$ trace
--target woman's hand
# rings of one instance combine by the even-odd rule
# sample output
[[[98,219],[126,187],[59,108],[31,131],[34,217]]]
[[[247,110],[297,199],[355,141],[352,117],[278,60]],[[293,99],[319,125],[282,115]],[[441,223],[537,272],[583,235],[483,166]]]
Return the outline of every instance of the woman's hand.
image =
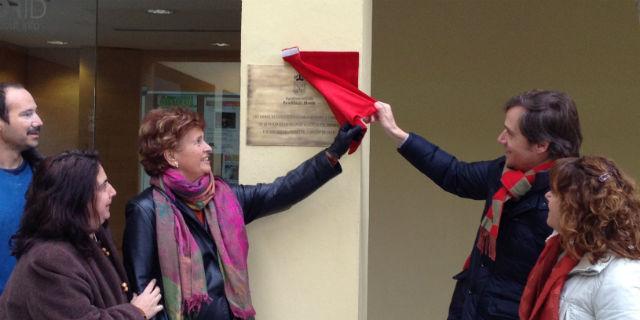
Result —
[[[334,139],[333,143],[327,148],[327,152],[328,152],[333,156],[338,159],[348,151],[350,145],[354,141],[358,141],[363,138],[362,128],[358,126],[353,126],[347,123],[345,123],[340,129]]]
[[[152,279],[146,287],[143,292],[138,295],[134,293],[131,303],[133,305],[142,311],[147,319],[150,319],[163,309],[163,306],[159,304],[161,298],[160,289],[156,284],[156,280]]]

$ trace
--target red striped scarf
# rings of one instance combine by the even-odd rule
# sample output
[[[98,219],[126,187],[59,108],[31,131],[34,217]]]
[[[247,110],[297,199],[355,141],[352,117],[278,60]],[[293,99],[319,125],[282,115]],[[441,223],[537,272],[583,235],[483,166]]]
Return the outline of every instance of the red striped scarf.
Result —
[[[549,161],[541,164],[525,172],[510,169],[505,166],[500,180],[501,184],[501,188],[496,191],[492,198],[492,202],[482,219],[479,229],[476,246],[482,253],[488,256],[495,261],[496,257],[496,243],[498,236],[500,223],[503,211],[504,205],[510,199],[518,199],[527,193],[531,188],[534,182],[537,173],[550,169],[554,165],[553,161]],[[464,269],[468,269],[470,264],[470,256],[465,263]]]

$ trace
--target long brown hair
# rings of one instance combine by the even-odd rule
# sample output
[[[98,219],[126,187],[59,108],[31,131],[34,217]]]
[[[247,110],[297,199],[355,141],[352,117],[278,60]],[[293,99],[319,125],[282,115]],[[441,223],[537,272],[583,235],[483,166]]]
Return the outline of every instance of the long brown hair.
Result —
[[[640,198],[635,182],[617,167],[613,161],[600,156],[585,156],[578,158],[567,158],[558,160],[551,172],[551,189],[560,199],[560,215],[558,231],[562,238],[564,248],[568,254],[578,259],[585,254],[590,254],[590,259],[593,264],[601,259],[610,251],[622,257],[633,259],[640,259]]]

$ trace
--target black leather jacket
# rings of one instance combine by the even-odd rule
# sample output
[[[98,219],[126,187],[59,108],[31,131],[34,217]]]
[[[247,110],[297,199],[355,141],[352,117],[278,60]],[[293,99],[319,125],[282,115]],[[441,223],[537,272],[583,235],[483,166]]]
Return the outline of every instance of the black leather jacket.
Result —
[[[230,185],[236,195],[244,213],[245,224],[262,217],[285,210],[312,193],[326,182],[341,172],[341,164],[331,165],[323,151],[304,162],[295,169],[271,183],[252,185]],[[123,244],[124,262],[133,292],[142,292],[151,279],[156,279],[160,287],[162,284],[157,249],[155,222],[155,209],[152,195],[153,187],[150,187],[128,202],[126,209],[126,223]],[[202,253],[208,293],[213,301],[203,307],[194,319],[223,320],[233,319],[224,291],[223,279],[218,264],[216,247],[207,226],[200,223],[191,210],[182,202],[176,201],[175,205],[181,212]],[[154,319],[168,319],[166,313],[162,312]]]

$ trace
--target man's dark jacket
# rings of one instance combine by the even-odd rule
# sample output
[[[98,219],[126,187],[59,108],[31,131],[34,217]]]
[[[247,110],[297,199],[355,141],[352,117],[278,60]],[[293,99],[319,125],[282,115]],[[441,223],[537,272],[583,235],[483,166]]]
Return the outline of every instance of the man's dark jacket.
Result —
[[[297,202],[305,198],[329,180],[341,172],[341,164],[331,165],[323,151],[270,184],[245,185],[231,185],[244,213],[245,224],[264,216],[285,210]],[[142,292],[151,279],[158,279],[158,285],[162,285],[157,249],[155,222],[155,207],[152,196],[154,187],[150,187],[129,202],[126,207],[126,224],[123,243],[124,261],[131,284],[135,292]],[[207,226],[201,224],[192,211],[182,202],[176,200],[175,204],[184,216],[186,224],[197,242],[202,254],[208,292],[213,301],[203,307],[194,319],[221,320],[233,319],[224,291],[223,278],[218,265],[216,246]],[[162,312],[154,318],[158,319],[167,319],[166,313]]]
[[[548,172],[537,173],[533,187],[520,199],[511,199],[505,203],[500,224],[496,250],[496,261],[492,260],[477,249],[474,242],[471,253],[470,268],[454,276],[457,282],[450,306],[448,320],[483,320],[518,319],[519,301],[529,274],[544,246],[545,240],[550,234],[552,230],[546,223],[548,208],[544,195],[549,189],[549,179]],[[398,151],[413,165],[443,189],[461,197],[485,201],[484,215],[493,195],[500,187],[500,181],[505,162],[504,156],[492,161],[468,163],[462,162],[421,137],[412,133]]]

